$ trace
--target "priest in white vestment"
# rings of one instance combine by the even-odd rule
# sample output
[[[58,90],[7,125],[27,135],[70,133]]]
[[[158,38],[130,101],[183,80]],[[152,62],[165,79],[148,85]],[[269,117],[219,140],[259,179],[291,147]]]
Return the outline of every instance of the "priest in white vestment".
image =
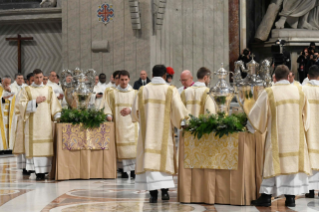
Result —
[[[308,77],[304,79],[302,83],[302,86],[306,85],[307,83],[308,85],[309,79]]]
[[[190,87],[195,84],[194,83],[192,74],[189,70],[185,70],[181,73],[180,78],[180,80],[182,84],[182,85],[179,89],[178,87],[178,92],[181,94],[186,88]]]
[[[166,67],[163,65],[158,65],[153,68],[153,77],[150,84],[141,87],[135,100],[131,112],[133,121],[139,122],[140,126],[139,138],[137,146],[136,173],[135,188],[138,190],[150,190],[150,203],[157,203],[158,189],[162,189],[162,200],[169,200],[168,189],[176,187],[172,176],[177,173],[176,155],[175,148],[172,132],[173,126],[180,129],[182,121],[188,118],[188,112],[181,100],[178,90],[173,86],[166,85]]]
[[[56,83],[57,79],[57,75],[55,71],[51,71],[50,74],[49,79],[47,83],[47,86],[52,87],[53,91],[58,99],[60,104],[62,105],[62,102],[64,97],[64,93],[61,86],[60,86]]]
[[[188,87],[187,89],[182,92],[181,97],[182,100],[187,109],[190,113],[192,115],[196,117],[199,117],[199,115],[206,114],[209,112],[211,114],[216,114],[215,104],[211,97],[208,95],[209,89],[207,86],[209,85],[211,77],[211,72],[208,68],[203,67],[198,70],[197,75],[198,81],[194,83],[193,87]]]
[[[26,79],[27,77],[26,83],[28,86],[32,85],[32,84],[34,81],[34,77],[33,73],[29,73],[28,75],[27,73]]]
[[[23,83],[24,79],[22,74],[16,74],[15,80],[10,86],[12,94],[13,92],[16,96],[17,95],[19,91],[23,88],[27,86],[27,85]]]
[[[129,86],[130,76],[129,72],[124,70],[120,72],[120,83],[116,89],[110,90],[107,96],[104,96],[101,106],[104,110],[105,114],[107,114],[107,120],[110,121],[114,120],[115,124],[115,137],[117,149],[117,160],[122,162],[123,171],[122,174],[122,178],[128,178],[127,172],[130,172],[132,178],[135,178],[136,150],[136,146],[138,138],[138,123],[132,123],[132,116],[122,116],[123,112],[129,114],[131,111],[132,105],[137,93],[138,92]]]
[[[103,73],[102,72],[99,76],[99,81],[96,86],[95,85],[93,90],[96,96],[95,97],[95,108],[100,108],[103,96],[104,93],[106,89],[111,87],[111,85],[106,83],[106,75]]]
[[[299,195],[308,192],[309,188],[308,176],[312,174],[310,164],[308,150],[305,133],[309,128],[310,121],[309,104],[301,86],[292,86],[288,80],[289,70],[286,65],[281,65],[276,68],[275,72],[276,84],[270,88],[265,89],[260,95],[252,109],[248,117],[250,122],[254,129],[261,133],[267,132],[266,136],[263,175],[263,179],[260,190],[261,197],[256,200],[252,201],[252,205],[259,206],[271,206],[271,195],[277,196],[286,195],[286,200],[285,205],[288,207],[295,207],[295,195]]]
[[[290,83],[290,84],[298,86],[302,86],[301,85],[299,81],[295,81],[294,78],[295,78],[295,74],[291,71],[290,71],[288,76],[288,80]]]
[[[23,175],[31,175],[29,174],[31,173],[26,170],[26,165],[24,137],[24,130],[25,132],[24,125],[23,118],[22,118],[19,110],[19,106],[20,98],[24,90],[20,90],[16,97],[14,112],[16,116],[17,120],[16,125],[12,127],[12,135],[10,139],[14,144],[12,153],[17,156],[17,168],[23,170]]]
[[[60,119],[61,113],[61,106],[51,86],[43,86],[43,74],[41,70],[37,69],[34,72],[34,83],[30,86],[24,88],[20,98],[19,109],[21,115],[25,123],[25,152],[27,160],[26,161],[26,170],[31,171],[35,171],[38,180],[45,180],[45,174],[51,171],[53,151],[53,121]]]
[[[16,99],[15,95],[12,93],[10,87],[11,83],[11,79],[8,75],[2,78],[2,83],[0,87],[0,95],[1,99],[0,108],[0,140],[1,138],[0,147],[0,151],[4,151],[5,152],[13,149],[13,144],[14,143],[10,142],[12,126],[16,120],[14,112],[15,99]]]
[[[310,107],[310,111],[311,117],[309,127],[309,129],[306,134],[308,149],[313,175],[309,177],[309,188],[310,192],[305,196],[311,199],[315,197],[314,191],[319,189],[319,133],[318,129],[319,125],[319,68],[317,65],[313,65],[313,66],[309,68],[308,73],[309,82],[303,86],[303,90],[308,100]]]

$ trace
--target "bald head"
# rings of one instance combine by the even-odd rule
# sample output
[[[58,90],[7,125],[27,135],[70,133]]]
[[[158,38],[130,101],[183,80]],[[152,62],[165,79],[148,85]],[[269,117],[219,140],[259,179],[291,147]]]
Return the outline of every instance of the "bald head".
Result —
[[[180,76],[180,80],[182,84],[185,88],[190,87],[193,83],[193,78],[192,74],[189,70],[184,70],[181,74]]]
[[[147,76],[147,72],[144,70],[143,69],[140,73],[140,77],[142,80],[146,80]]]

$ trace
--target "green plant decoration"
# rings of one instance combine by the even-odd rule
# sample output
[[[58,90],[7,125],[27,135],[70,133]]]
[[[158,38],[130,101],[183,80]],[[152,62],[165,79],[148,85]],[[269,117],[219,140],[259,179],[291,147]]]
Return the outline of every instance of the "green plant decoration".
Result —
[[[96,128],[100,127],[101,124],[106,121],[106,116],[103,111],[105,110],[103,109],[99,110],[91,109],[79,109],[81,110],[75,109],[63,109],[62,112],[60,122],[63,123],[71,123],[74,125],[78,124],[82,124],[83,128],[87,129]]]
[[[230,115],[232,116],[227,116],[226,117],[224,113],[219,113],[215,115],[210,114],[202,115],[201,114],[198,118],[191,115],[190,114],[190,119],[188,124],[185,129],[185,131],[187,131],[199,139],[201,139],[203,135],[213,133],[215,133],[215,136],[219,136],[219,138],[223,137],[224,135],[228,135],[237,132],[242,132],[246,131],[246,128],[247,118],[245,113],[235,114]]]

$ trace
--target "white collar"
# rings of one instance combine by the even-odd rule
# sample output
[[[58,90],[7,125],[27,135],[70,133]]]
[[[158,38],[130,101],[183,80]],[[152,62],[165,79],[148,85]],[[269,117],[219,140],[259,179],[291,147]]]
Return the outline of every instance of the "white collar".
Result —
[[[123,89],[119,84],[117,87],[117,89],[121,91],[129,91],[131,87],[129,84],[128,84],[126,88]]]
[[[153,84],[166,84],[166,81],[161,77],[153,77],[151,81]]]
[[[287,85],[291,83],[287,80],[281,80],[277,82],[276,81],[275,85],[280,84],[287,84]]]
[[[109,84],[105,83],[98,82],[97,86],[101,86],[104,87],[108,85]]]
[[[41,85],[38,85],[33,82],[31,86],[34,87],[44,87],[43,83],[42,81]]]
[[[17,86],[21,88],[25,87],[25,84],[22,84],[21,86],[16,83],[18,82],[15,81],[11,84]]]
[[[54,82],[53,82],[48,79],[48,83],[46,84],[54,84],[58,86],[58,84]]]
[[[319,86],[319,80],[310,80],[308,83],[312,85]]]
[[[198,87],[206,87],[206,84],[202,82],[197,82],[199,81],[195,82],[193,86]]]

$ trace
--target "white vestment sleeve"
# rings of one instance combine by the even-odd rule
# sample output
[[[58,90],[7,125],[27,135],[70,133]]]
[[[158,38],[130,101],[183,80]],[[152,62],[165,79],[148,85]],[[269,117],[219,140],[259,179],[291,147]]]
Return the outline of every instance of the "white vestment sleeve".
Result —
[[[37,107],[36,106],[36,100],[32,100],[28,102],[27,106],[26,113],[32,113],[36,112]]]
[[[61,118],[61,112],[59,112],[55,114],[54,119],[56,121]]]

